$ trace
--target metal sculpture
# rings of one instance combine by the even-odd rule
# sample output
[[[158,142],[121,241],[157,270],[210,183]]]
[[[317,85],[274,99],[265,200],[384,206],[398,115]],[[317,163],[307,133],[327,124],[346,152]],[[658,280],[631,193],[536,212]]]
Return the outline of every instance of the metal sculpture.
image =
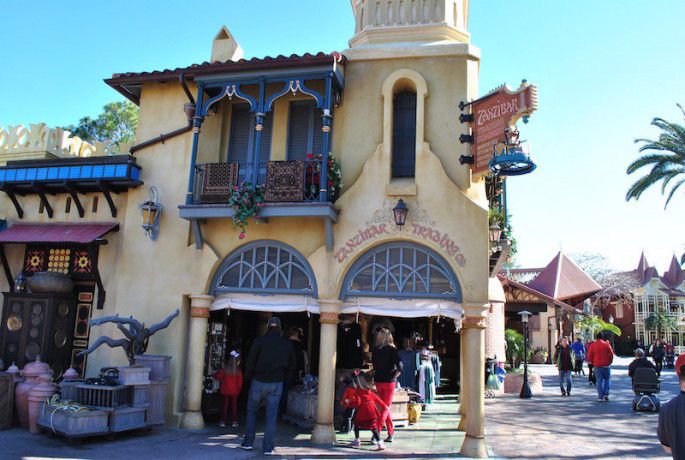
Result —
[[[117,324],[117,328],[123,333],[126,338],[115,339],[105,336],[100,337],[87,349],[77,354],[77,356],[83,356],[91,353],[101,345],[106,344],[111,348],[122,347],[126,354],[130,366],[135,365],[135,356],[144,354],[147,349],[150,337],[161,330],[167,328],[173,319],[179,315],[178,309],[163,321],[148,328],[142,323],[132,317],[126,318],[121,318],[117,315],[113,316],[107,316],[88,321],[91,326],[97,326],[109,322]],[[124,325],[128,326],[128,330],[125,326]]]

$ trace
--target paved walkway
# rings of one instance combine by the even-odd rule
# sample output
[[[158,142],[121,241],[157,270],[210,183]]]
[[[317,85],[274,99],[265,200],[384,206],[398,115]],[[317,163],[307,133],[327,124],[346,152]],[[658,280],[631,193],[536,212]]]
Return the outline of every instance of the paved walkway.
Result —
[[[661,448],[656,435],[658,414],[632,412],[631,407],[632,395],[630,379],[627,375],[627,367],[632,359],[620,358],[612,369],[612,388],[609,402],[599,403],[594,386],[588,387],[587,377],[575,378],[571,398],[561,397],[555,368],[551,365],[530,366],[542,376],[545,394],[528,400],[521,399],[516,395],[507,395],[486,401],[486,441],[496,456],[514,458],[669,458]],[[678,393],[677,378],[672,370],[663,369],[660,399],[663,404]]]
[[[81,445],[69,446],[62,437],[51,435],[31,435],[25,430],[16,429],[0,432],[0,458],[9,460],[30,457],[84,459],[208,459],[236,459],[263,458],[261,450],[261,433],[258,433],[254,451],[246,452],[238,448],[242,431],[210,426],[201,432],[191,432],[169,428],[159,428],[148,432],[120,435],[113,441],[97,438],[85,440]],[[445,458],[456,457],[463,440],[463,433],[454,431],[458,424],[457,403],[454,396],[441,396],[423,415],[418,424],[396,430],[396,442],[386,445],[387,449],[381,453],[375,451],[370,441],[370,432],[362,432],[362,439],[367,441],[359,450],[348,447],[351,435],[339,435],[336,447],[316,447],[309,443],[310,431],[285,423],[279,424],[276,453],[282,458],[332,458],[336,459],[380,457],[387,458]]]

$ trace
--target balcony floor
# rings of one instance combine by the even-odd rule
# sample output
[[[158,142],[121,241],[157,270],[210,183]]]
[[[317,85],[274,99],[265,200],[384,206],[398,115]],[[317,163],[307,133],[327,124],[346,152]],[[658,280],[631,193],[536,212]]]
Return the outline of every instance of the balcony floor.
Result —
[[[283,203],[265,203],[259,214],[261,218],[292,217],[311,217],[323,219],[326,235],[326,246],[328,251],[332,251],[333,245],[333,237],[332,224],[338,221],[339,211],[329,202],[285,202]],[[179,217],[190,221],[195,236],[196,246],[201,249],[203,241],[199,220],[219,218],[233,218],[233,208],[223,203],[210,203],[204,204],[198,203],[196,204],[179,205]]]

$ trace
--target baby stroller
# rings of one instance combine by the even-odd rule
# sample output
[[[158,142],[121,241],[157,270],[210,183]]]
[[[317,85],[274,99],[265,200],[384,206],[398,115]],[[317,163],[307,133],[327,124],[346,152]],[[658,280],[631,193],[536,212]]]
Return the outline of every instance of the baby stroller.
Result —
[[[637,368],[633,380],[633,390],[635,394],[632,404],[633,411],[644,412],[659,412],[660,408],[660,402],[656,394],[660,393],[660,382],[655,369],[651,368]]]
[[[664,365],[665,367],[670,369],[674,368],[674,363],[675,355],[673,347],[669,347],[666,352],[665,354]]]

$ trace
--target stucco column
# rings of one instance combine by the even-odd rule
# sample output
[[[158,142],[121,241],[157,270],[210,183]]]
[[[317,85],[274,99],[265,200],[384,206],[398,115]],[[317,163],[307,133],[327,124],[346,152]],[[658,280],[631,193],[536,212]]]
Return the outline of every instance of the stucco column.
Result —
[[[462,329],[460,332],[460,382],[459,401],[460,401],[458,413],[460,414],[460,420],[457,429],[459,431],[466,431],[466,419],[468,410],[467,407],[468,400],[466,386],[466,374],[468,367],[468,355],[466,351],[465,331]]]
[[[321,312],[319,320],[321,325],[320,335],[319,368],[316,424],[312,432],[311,441],[318,444],[334,444],[336,440],[335,430],[333,425],[336,381],[335,382],[336,366],[337,332],[337,326],[339,322],[339,312],[340,301],[329,299],[318,299]]]
[[[461,324],[465,342],[465,353],[468,357],[466,370],[465,383],[466,397],[468,401],[466,407],[467,413],[465,438],[460,451],[461,455],[468,457],[482,458],[487,457],[487,451],[484,439],[484,371],[485,349],[484,345],[485,313],[488,305],[467,308],[467,315]]]
[[[199,294],[190,296],[190,319],[188,339],[188,347],[186,367],[184,410],[181,417],[179,426],[183,429],[199,430],[205,427],[201,409],[203,385],[204,359],[209,311],[213,301],[213,296]]]

